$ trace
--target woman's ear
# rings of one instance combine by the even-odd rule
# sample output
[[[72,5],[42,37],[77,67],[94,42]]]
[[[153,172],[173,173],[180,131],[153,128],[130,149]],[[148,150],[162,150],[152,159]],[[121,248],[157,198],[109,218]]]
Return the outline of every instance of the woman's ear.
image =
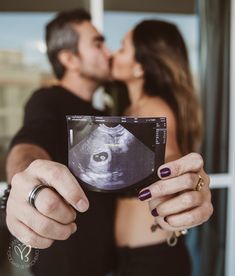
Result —
[[[60,62],[66,69],[70,71],[79,70],[80,66],[80,59],[78,55],[71,52],[72,51],[66,50],[61,50],[58,55],[58,58]]]
[[[144,74],[144,72],[141,65],[139,63],[135,65],[133,69],[133,76],[136,78],[142,78]]]

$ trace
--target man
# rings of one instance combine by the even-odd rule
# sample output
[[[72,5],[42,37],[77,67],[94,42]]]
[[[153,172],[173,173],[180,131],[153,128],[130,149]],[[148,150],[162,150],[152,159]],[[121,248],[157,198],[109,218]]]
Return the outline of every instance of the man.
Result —
[[[8,181],[12,186],[7,208],[7,224],[11,233],[21,241],[34,247],[44,249],[40,251],[39,258],[32,268],[35,275],[104,275],[111,269],[113,253],[113,229],[114,207],[115,201],[111,195],[102,195],[90,192],[84,193],[75,179],[64,165],[67,165],[67,140],[66,115],[73,114],[104,115],[91,107],[91,101],[94,91],[105,81],[110,78],[109,62],[110,54],[104,43],[104,38],[91,23],[90,15],[82,9],[60,13],[46,26],[46,40],[48,57],[58,81],[58,85],[36,91],[26,105],[24,123],[22,128],[13,139],[7,162],[7,171]],[[35,202],[35,208],[27,202],[29,194],[40,182],[54,187],[57,191],[47,188],[40,191]],[[53,243],[54,240],[66,240],[67,241]],[[81,215],[80,213],[88,211]]]

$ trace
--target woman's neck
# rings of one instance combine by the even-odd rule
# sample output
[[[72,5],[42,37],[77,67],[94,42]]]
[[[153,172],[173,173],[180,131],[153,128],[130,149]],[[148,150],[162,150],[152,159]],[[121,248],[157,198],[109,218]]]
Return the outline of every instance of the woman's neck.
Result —
[[[141,81],[134,81],[136,82],[129,83],[127,84],[128,92],[131,104],[129,105],[134,106],[135,106],[139,104],[139,102],[143,100],[146,96],[146,95],[143,90],[143,82]]]
[[[146,102],[149,98],[149,96],[144,92],[143,87],[143,82],[136,82],[127,85],[128,89],[129,99],[130,99],[130,103],[129,107],[125,110],[125,114],[128,116],[137,116],[141,114],[142,114],[144,106]]]

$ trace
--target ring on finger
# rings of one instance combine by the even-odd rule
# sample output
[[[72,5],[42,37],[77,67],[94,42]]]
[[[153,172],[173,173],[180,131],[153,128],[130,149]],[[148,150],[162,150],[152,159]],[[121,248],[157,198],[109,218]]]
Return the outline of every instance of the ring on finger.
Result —
[[[41,191],[46,188],[48,188],[52,190],[56,190],[54,188],[48,185],[42,184],[38,184],[40,185],[37,185],[33,188],[29,194],[28,199],[29,204],[36,209],[37,209],[35,205],[35,202],[38,195],[40,191]]]

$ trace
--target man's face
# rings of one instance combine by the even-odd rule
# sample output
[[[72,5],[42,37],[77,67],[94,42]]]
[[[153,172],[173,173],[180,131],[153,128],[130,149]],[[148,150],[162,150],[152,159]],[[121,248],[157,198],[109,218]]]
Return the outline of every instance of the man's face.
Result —
[[[74,27],[79,34],[78,50],[80,61],[80,65],[79,72],[81,76],[90,79],[100,82],[104,82],[110,79],[111,72],[110,71],[110,53],[104,42],[104,38],[89,21],[86,21],[81,24],[75,24]]]

